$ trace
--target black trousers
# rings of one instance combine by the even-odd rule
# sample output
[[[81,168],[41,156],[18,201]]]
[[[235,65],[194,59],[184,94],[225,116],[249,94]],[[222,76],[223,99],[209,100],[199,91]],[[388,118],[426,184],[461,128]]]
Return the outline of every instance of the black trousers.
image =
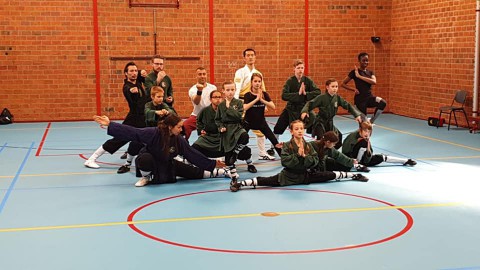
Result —
[[[108,153],[113,154],[130,141],[128,141],[113,138],[106,141],[102,146]],[[136,115],[128,114],[124,121],[121,123],[123,124],[139,128],[142,128],[146,126],[145,119],[144,115]],[[130,142],[127,152],[133,156],[138,155],[139,151],[143,148],[143,144],[139,142]]]
[[[258,126],[245,128],[248,134],[249,129],[258,130],[260,130],[274,146],[278,144],[279,143],[274,134],[266,122],[259,124]],[[281,153],[281,149],[279,148],[275,148],[275,149],[280,156]]]
[[[379,164],[383,162],[385,160],[384,159],[383,155],[375,154],[374,154],[368,162],[363,156],[360,161],[358,160],[360,164],[367,166],[374,166]],[[360,148],[367,148],[368,145],[366,141],[362,139],[354,145],[354,147],[350,157],[353,158],[357,158]]]
[[[274,127],[273,132],[275,134],[283,134],[284,132],[290,124],[289,119],[289,114],[287,110],[283,110],[276,123]]]
[[[204,175],[204,171],[198,167],[175,160],[172,160],[175,172],[175,176],[182,177],[186,179],[202,179]],[[138,170],[150,172],[156,172],[156,166],[162,166],[156,163],[153,155],[147,152],[145,152],[138,155],[136,159],[136,166]]]

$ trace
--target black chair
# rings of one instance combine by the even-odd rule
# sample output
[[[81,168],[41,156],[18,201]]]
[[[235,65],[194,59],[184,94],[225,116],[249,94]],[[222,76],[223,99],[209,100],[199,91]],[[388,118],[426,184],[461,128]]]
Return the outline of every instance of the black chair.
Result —
[[[440,122],[441,116],[443,114],[449,114],[448,126],[448,130],[450,129],[450,125],[451,117],[452,113],[453,113],[456,125],[458,127],[457,119],[455,113],[458,111],[462,111],[465,117],[468,127],[469,128],[470,128],[467,115],[465,111],[464,106],[466,101],[467,91],[463,90],[458,90],[456,93],[454,98],[450,106],[444,106],[440,107],[439,120],[437,123],[437,129]]]

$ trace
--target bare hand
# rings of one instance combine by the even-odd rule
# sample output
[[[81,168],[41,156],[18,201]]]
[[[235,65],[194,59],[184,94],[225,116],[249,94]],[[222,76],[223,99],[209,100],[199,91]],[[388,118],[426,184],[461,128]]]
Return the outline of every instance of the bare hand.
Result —
[[[259,101],[263,99],[263,91],[261,91],[257,94],[257,98],[255,98]]]
[[[304,147],[303,146],[303,142],[299,145],[298,146],[298,155],[304,157],[305,157]]]
[[[199,136],[203,136],[207,134],[208,133],[204,130],[201,130],[201,135]]]
[[[358,68],[355,64],[354,69],[355,67],[355,75],[357,78],[361,76],[359,73]]]
[[[163,116],[168,115],[169,111],[168,113],[168,110],[164,109],[160,110],[155,111],[156,114],[160,116]]]
[[[307,115],[309,114],[305,112],[301,114],[301,120],[304,120],[306,116],[307,117],[310,117]]]
[[[136,94],[134,93],[138,93],[139,92],[137,87],[132,87],[131,89],[130,87],[130,92]]]
[[[163,71],[158,72],[157,77],[157,84],[159,84],[163,79],[166,75],[166,72],[162,70]]]
[[[110,122],[109,118],[108,117],[104,115],[102,116],[94,115],[93,118],[93,120],[102,126],[109,126]]]
[[[173,97],[171,96],[169,96],[165,99],[166,103],[172,103],[173,101]]]
[[[198,83],[197,82],[196,87],[198,91],[202,91],[204,89],[205,85]]]
[[[226,166],[226,164],[222,161],[220,160],[216,160],[216,167],[218,168],[222,168]]]
[[[141,76],[143,77],[147,77],[148,74],[146,70],[141,70]]]
[[[301,86],[299,90],[299,95],[306,95],[305,86],[304,81],[303,83],[302,81]]]
[[[225,127],[221,127],[223,128],[220,128],[220,131],[221,133],[226,132],[226,128]]]
[[[358,123],[362,123],[362,120],[361,116],[357,116],[355,119]]]

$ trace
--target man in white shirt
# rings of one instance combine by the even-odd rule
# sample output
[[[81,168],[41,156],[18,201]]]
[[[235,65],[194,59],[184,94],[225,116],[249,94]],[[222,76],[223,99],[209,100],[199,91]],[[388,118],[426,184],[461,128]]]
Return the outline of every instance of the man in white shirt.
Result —
[[[198,67],[196,70],[197,83],[190,88],[189,92],[189,96],[192,102],[193,110],[189,118],[186,119],[183,124],[185,133],[185,138],[188,140],[192,132],[192,131],[196,130],[196,118],[198,114],[203,108],[207,107],[211,104],[210,99],[210,93],[217,89],[216,86],[209,83],[207,83],[207,70],[203,67]]]
[[[236,86],[236,89],[234,97],[239,98],[243,100],[245,93],[249,92],[251,88],[251,76],[253,73],[257,73],[261,74],[262,73],[255,68],[256,54],[255,50],[251,48],[248,48],[243,51],[243,55],[246,65],[242,68],[238,69],[235,74],[234,82]],[[275,158],[267,153],[265,147],[265,137],[260,131],[254,130],[253,131],[257,136],[257,144],[259,151],[259,158],[265,160],[274,160]],[[262,80],[262,90],[266,91],[264,80]]]

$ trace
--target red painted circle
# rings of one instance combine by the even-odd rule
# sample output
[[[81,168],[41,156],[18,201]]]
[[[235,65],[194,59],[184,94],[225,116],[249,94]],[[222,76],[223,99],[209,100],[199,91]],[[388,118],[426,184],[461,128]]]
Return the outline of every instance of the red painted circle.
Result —
[[[374,241],[360,244],[341,247],[320,249],[306,250],[268,251],[243,250],[221,249],[190,245],[171,241],[154,236],[143,231],[136,227],[135,224],[129,224],[129,227],[136,232],[148,238],[167,244],[181,247],[214,252],[236,253],[243,254],[298,254],[315,253],[335,251],[345,250],[358,248],[375,245],[389,241],[401,236],[411,229],[413,225],[413,218],[408,212],[400,208],[395,208],[405,216],[407,223],[403,229],[396,233],[388,237]],[[134,210],[128,217],[128,222],[133,222],[134,216],[142,210],[154,204],[178,198],[208,193],[219,192],[230,192],[230,190],[211,190],[209,191],[195,192],[173,196],[154,201],[144,205]],[[327,193],[332,194],[348,196],[374,201],[390,206],[395,206],[393,204],[373,198],[347,193],[317,190],[290,188],[282,188],[282,190],[302,191],[311,192]],[[271,189],[275,189],[273,188],[266,188],[266,190]]]

